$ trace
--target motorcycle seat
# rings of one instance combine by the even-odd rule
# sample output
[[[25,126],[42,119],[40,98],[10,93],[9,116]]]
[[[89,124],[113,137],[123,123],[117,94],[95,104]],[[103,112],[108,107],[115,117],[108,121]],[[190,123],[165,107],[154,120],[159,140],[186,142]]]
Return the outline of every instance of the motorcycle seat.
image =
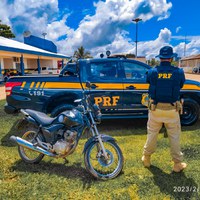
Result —
[[[29,109],[25,109],[24,111],[37,121],[37,122],[43,126],[46,126],[52,124],[53,122],[56,118],[52,118],[47,115],[44,113],[37,111]]]

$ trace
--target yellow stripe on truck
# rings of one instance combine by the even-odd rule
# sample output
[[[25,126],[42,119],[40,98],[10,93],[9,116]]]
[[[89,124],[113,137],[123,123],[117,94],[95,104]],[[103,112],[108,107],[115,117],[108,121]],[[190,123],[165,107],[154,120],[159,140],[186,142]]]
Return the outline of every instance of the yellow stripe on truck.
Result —
[[[200,87],[196,85],[190,84],[185,84],[182,89],[185,90],[200,90]]]
[[[91,83],[94,84],[98,87],[95,88],[96,90],[101,89],[113,90],[111,89],[115,90],[123,90],[123,85],[119,83],[115,84],[111,83]]]
[[[36,86],[36,90],[39,86],[40,84],[40,82],[37,82]]]
[[[45,89],[52,89],[59,88],[57,89],[67,88],[76,89],[80,89],[81,87],[80,83],[67,83],[53,82],[46,82],[46,84],[44,86]]]
[[[32,82],[30,86],[30,88],[33,88],[35,83],[36,82]]]
[[[81,89],[81,87],[80,83],[67,83],[51,82],[46,82],[45,86],[43,87],[47,89],[49,88],[50,89],[54,89],[56,88],[61,89],[66,88],[77,89]],[[119,89],[123,89],[123,88],[122,84],[100,83],[93,83],[90,85],[94,84],[98,87],[94,88],[97,90],[101,89],[105,89],[109,90],[112,89],[114,90]],[[85,83],[84,82],[83,87],[85,87]]]
[[[24,81],[21,86],[21,88],[24,88],[26,84],[26,81]]]
[[[45,82],[42,82],[40,86],[40,89],[43,89],[44,88]]]
[[[149,84],[137,83],[125,83],[123,84],[119,83],[113,84],[115,83],[91,83],[92,86],[93,84],[96,86],[95,90],[121,90],[126,89],[131,85],[135,87],[135,90],[148,90],[149,86]],[[40,87],[42,90],[42,88],[49,89],[62,89],[66,88],[77,89],[81,89],[81,87],[80,83],[68,82],[69,83],[61,82],[43,82]],[[196,85],[190,84],[185,84],[182,90],[200,90],[200,87]],[[34,82],[33,81],[30,87],[30,88],[34,86]],[[83,83],[83,87],[85,88],[85,83]]]

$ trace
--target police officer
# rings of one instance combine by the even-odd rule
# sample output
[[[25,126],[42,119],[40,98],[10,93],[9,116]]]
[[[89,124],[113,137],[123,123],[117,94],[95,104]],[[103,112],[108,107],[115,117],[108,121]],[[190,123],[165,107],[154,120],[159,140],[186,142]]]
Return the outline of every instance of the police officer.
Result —
[[[151,163],[150,161],[151,155],[156,151],[157,136],[164,123],[165,129],[166,127],[170,145],[170,150],[172,159],[174,163],[173,171],[178,172],[182,171],[187,165],[182,162],[183,157],[182,153],[180,149],[180,137],[181,129],[179,112],[181,108],[180,97],[180,89],[182,88],[185,81],[185,76],[183,70],[177,67],[172,66],[171,63],[176,54],[173,53],[173,48],[169,46],[165,46],[160,49],[159,57],[160,59],[160,65],[150,70],[147,75],[147,82],[150,84],[149,89],[149,98],[150,96],[149,105],[149,116],[147,124],[147,140],[143,152],[142,161],[145,167],[150,167]]]

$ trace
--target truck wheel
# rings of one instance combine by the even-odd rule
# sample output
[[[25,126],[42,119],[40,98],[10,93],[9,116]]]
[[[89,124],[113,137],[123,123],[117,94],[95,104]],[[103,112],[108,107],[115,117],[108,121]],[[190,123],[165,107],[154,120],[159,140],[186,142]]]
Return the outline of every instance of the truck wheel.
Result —
[[[185,98],[187,99],[184,99],[183,110],[183,114],[181,116],[181,124],[187,126],[193,125],[199,118],[200,107],[198,103],[194,100],[189,98]]]
[[[73,105],[67,104],[63,104],[58,106],[51,112],[51,117],[55,117],[64,111],[69,110],[71,110],[75,107]]]

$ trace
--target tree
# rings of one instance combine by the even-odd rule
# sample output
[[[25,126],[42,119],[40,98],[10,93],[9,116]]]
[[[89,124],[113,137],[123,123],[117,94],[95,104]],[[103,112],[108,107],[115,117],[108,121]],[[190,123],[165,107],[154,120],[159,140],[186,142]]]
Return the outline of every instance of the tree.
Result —
[[[154,58],[152,58],[152,59],[147,61],[148,65],[152,66],[153,67],[159,65],[159,61]]]
[[[78,59],[88,58],[92,58],[91,54],[89,53],[91,52],[85,52],[85,50],[83,46],[79,47],[74,53],[74,57]]]
[[[175,67],[179,66],[179,61],[175,61],[173,60],[171,64],[174,66],[177,66]]]
[[[12,32],[10,26],[9,26],[5,24],[2,24],[1,22],[3,21],[0,20],[0,37],[1,36],[8,38],[15,38],[15,36]]]

